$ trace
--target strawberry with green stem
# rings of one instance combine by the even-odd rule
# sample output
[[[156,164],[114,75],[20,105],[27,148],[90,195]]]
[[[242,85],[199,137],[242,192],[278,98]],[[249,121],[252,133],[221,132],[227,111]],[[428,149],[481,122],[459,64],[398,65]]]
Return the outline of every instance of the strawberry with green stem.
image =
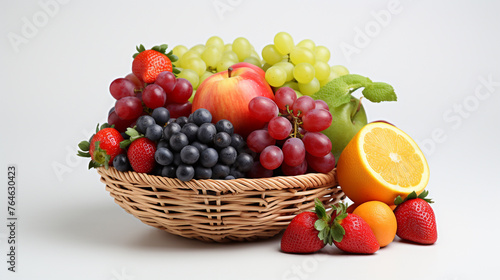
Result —
[[[281,240],[281,251],[289,253],[312,253],[322,249],[329,241],[331,244],[331,237],[329,224],[331,217],[326,212],[325,208],[319,199],[315,199],[315,212],[302,212],[294,217],[286,229]]]
[[[411,241],[416,243],[429,245],[434,244],[437,240],[437,231],[436,220],[434,212],[430,204],[434,202],[427,197],[429,191],[425,190],[421,194],[417,195],[415,191],[411,193],[403,200],[399,195],[395,200],[395,204],[397,207],[393,210],[396,217],[397,225],[397,236],[405,240]]]
[[[128,128],[125,133],[130,136],[130,138],[121,142],[120,145],[123,149],[127,148],[127,157],[131,167],[135,172],[140,173],[150,173],[153,169],[156,164],[154,156],[156,151],[156,143],[148,138],[144,137],[144,135],[139,133],[136,129],[132,128]]]
[[[88,169],[104,166],[107,170],[112,163],[115,156],[124,152],[124,150],[119,146],[123,139],[122,135],[113,127],[105,123],[102,125],[96,127],[96,132],[89,141],[82,141],[77,145],[80,149],[77,154],[78,156],[91,158]]]
[[[357,215],[353,214],[347,213],[347,204],[341,203],[333,206],[335,213],[335,217],[332,222],[331,228],[331,232],[334,245],[341,250],[349,253],[366,254],[372,254],[379,250],[380,246],[373,232],[367,222]]]
[[[181,72],[171,63],[177,61],[177,56],[173,55],[173,52],[165,53],[169,45],[163,44],[159,46],[154,46],[152,49],[146,50],[142,44],[136,47],[137,53],[133,55],[132,71],[135,76],[143,82],[148,83],[153,83],[156,79],[159,73],[166,71],[173,72],[175,75]]]

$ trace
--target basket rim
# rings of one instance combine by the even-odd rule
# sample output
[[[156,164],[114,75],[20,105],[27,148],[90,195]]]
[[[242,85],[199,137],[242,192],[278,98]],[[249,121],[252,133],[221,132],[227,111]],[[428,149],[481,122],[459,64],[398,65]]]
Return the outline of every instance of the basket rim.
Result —
[[[297,186],[304,190],[323,186],[326,184],[337,185],[336,176],[336,168],[332,169],[329,173],[307,173],[302,175],[290,176],[277,176],[265,178],[241,178],[228,180],[218,179],[193,179],[189,181],[182,181],[176,178],[171,178],[148,174],[132,171],[122,172],[111,166],[107,169],[103,167],[96,168],[99,175],[113,178],[119,181],[124,181],[134,185],[143,185],[146,183],[151,186],[162,189],[174,188],[177,189],[189,189],[206,191],[210,190],[225,193],[229,192],[234,193],[238,193],[246,191],[263,191],[274,190],[297,189]]]

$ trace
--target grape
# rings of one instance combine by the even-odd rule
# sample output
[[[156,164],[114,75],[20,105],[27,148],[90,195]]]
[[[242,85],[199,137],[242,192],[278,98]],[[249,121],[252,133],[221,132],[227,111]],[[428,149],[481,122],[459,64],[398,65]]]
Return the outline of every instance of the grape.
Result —
[[[204,50],[205,50],[206,46],[203,44],[198,44],[190,48],[190,50],[198,54],[199,55],[201,55]]]
[[[193,88],[190,82],[186,79],[182,78],[178,78],[174,87],[171,93],[170,92],[167,96],[168,103],[176,103],[181,104],[187,102],[188,100],[191,96],[193,92]]]
[[[289,176],[295,176],[304,174],[307,172],[308,164],[307,166],[307,161],[304,160],[303,162],[296,166],[290,166],[285,163],[285,162],[281,165],[281,169],[284,175]]]
[[[154,83],[155,84],[161,86],[163,89],[167,94],[171,92],[175,86],[176,82],[176,79],[175,74],[169,71],[165,71],[158,74],[158,75]]]
[[[169,142],[171,149],[176,152],[180,152],[182,148],[188,145],[189,143],[189,141],[186,135],[180,132],[174,134],[170,137]]]
[[[176,45],[172,50],[173,54],[177,56],[178,58],[182,58],[182,57],[188,50],[188,48],[186,46],[182,45]]]
[[[335,166],[335,158],[331,152],[326,155],[327,156],[321,157],[317,157],[313,156],[308,153],[306,153],[306,159],[308,164],[311,168],[317,172],[323,173],[327,173],[331,171]]]
[[[205,123],[210,123],[212,120],[212,116],[209,110],[202,108],[200,108],[193,112],[193,120],[195,124],[199,126]]]
[[[246,57],[250,56],[252,49],[252,47],[250,43],[247,39],[242,37],[238,37],[233,41],[232,45],[232,49],[237,55],[240,62],[244,60]]]
[[[281,68],[276,66],[271,66],[265,73],[265,78],[266,80],[271,86],[276,87],[282,86],[285,82],[287,77],[286,71],[285,70]]]
[[[167,95],[161,86],[154,84],[149,84],[145,89],[142,94],[142,99],[145,105],[149,108],[153,109],[164,106],[167,99]]]
[[[221,51],[220,50],[217,46],[207,46],[201,55],[201,59],[205,62],[207,67],[215,68],[217,63],[220,59],[222,55]]]
[[[257,120],[265,122],[269,122],[274,117],[278,116],[279,111],[278,107],[274,101],[267,97],[259,96],[254,98],[249,102],[248,107],[249,110]]]
[[[335,66],[331,66],[331,71],[337,75],[338,77],[343,76],[349,74],[349,72],[347,68],[341,65],[333,65]]]
[[[182,116],[175,119],[176,124],[177,122],[181,127],[181,128],[186,124],[189,122],[187,117],[186,116]]]
[[[224,59],[221,59],[217,64],[217,72],[220,72],[225,71],[230,67],[236,63],[238,62],[236,61]]]
[[[186,145],[188,146],[183,147],[180,152],[181,161],[186,164],[191,165],[197,162],[200,156],[199,150],[195,147],[190,145]]]
[[[231,135],[225,132],[218,132],[214,137],[214,145],[215,147],[220,149],[228,147],[231,143]]]
[[[203,75],[199,77],[199,81],[198,88],[199,86],[200,84],[201,86],[201,83],[209,77],[213,75],[214,73],[206,71]]]
[[[183,63],[191,58],[200,58],[200,54],[197,53],[197,52],[190,50],[189,50],[183,54],[180,58],[177,63],[179,67],[186,68]]]
[[[282,61],[275,64],[274,65],[274,66],[282,68],[286,73],[287,77],[286,78],[286,82],[293,80],[294,77],[293,74],[294,65],[292,63],[284,61]]]
[[[213,169],[200,166],[196,166],[195,169],[195,178],[198,179],[210,179],[212,176],[212,170]]]
[[[164,166],[172,164],[174,160],[174,156],[172,152],[168,149],[163,147],[159,148],[157,148],[157,149],[154,156],[156,162],[159,164]]]
[[[277,168],[282,164],[283,160],[283,154],[282,150],[278,147],[273,145],[274,146],[269,146],[264,149],[261,153],[259,158],[260,162],[264,168],[271,170],[273,170]]]
[[[295,116],[297,116],[301,117],[306,113],[311,110],[315,108],[315,104],[314,99],[313,99],[309,96],[302,96],[298,98],[297,98],[293,105],[291,109],[292,109]]]
[[[329,107],[327,103],[325,101],[321,100],[315,100],[315,109],[323,109],[329,111]]]
[[[245,149],[246,143],[242,136],[238,134],[233,134],[231,137],[231,144],[229,144],[237,150],[238,151],[242,151],[244,147]]]
[[[298,84],[296,81],[288,81],[290,82],[286,82],[282,87],[288,87],[294,90],[295,92],[296,90],[296,97],[302,96],[301,95],[301,94],[297,92],[299,91]]]
[[[234,131],[234,127],[232,123],[229,121],[225,119],[220,119],[215,125],[217,132],[225,132],[229,134],[229,135],[233,135]]]
[[[153,110],[151,115],[152,117],[158,125],[163,126],[169,121],[170,117],[170,112],[164,107],[158,107]]]
[[[246,62],[254,65],[260,67],[262,66],[262,64],[260,60],[261,59],[259,59],[251,56],[246,58],[242,61],[245,62]]]
[[[297,65],[301,63],[308,63],[312,65],[314,65],[316,61],[314,54],[312,51],[306,48],[300,47],[294,47],[290,53],[290,60],[293,64]]]
[[[263,152],[261,151],[268,146],[273,145],[277,142],[276,141],[273,137],[271,137],[267,130],[255,130],[248,135],[247,140],[247,144],[250,149],[254,152],[258,153]]]
[[[245,173],[240,171],[241,170],[236,169],[233,165],[233,167],[231,167],[230,171],[230,175],[234,176],[236,178],[241,178],[245,177]]]
[[[298,138],[288,138],[283,145],[282,150],[284,158],[284,163],[291,167],[294,167],[300,165],[301,163],[305,161],[305,156],[306,152],[304,144],[302,140]]]
[[[328,63],[328,62],[330,58],[330,51],[324,46],[316,46],[314,50],[315,56],[317,61],[322,61],[326,63]]]
[[[185,69],[184,69],[178,74],[178,78],[182,78],[187,80],[193,86],[191,87],[195,89],[199,86],[200,82],[200,78],[197,72],[191,69],[187,68]]]
[[[306,130],[312,132],[317,132],[322,131],[330,127],[332,120],[332,116],[330,112],[326,110],[322,109],[312,109],[303,115],[302,118],[303,123],[302,127]]]
[[[237,156],[237,152],[235,148],[231,146],[229,146],[222,149],[219,154],[219,161],[224,164],[227,165],[232,165],[236,160]]]
[[[165,107],[169,110],[171,117],[172,118],[177,118],[183,116],[187,116],[191,113],[192,107],[192,103],[188,102],[180,104],[175,103],[169,104],[168,103]]]
[[[230,43],[228,43],[224,45],[224,47],[223,52],[230,51],[232,51],[232,44]]]
[[[332,144],[329,138],[325,135],[319,132],[308,132],[303,136],[302,140],[304,144],[306,152],[310,154],[317,157],[321,157],[325,156],[330,152],[332,148]]]
[[[317,60],[315,64],[313,66],[315,70],[315,77],[319,80],[323,80],[328,78],[330,74],[331,69],[329,65],[325,62],[323,61]]]
[[[271,170],[269,170],[263,167],[259,161],[256,161],[249,172],[246,174],[251,178],[265,178],[272,177],[273,175],[273,171]]]
[[[111,84],[110,85],[109,90],[112,96],[117,100],[127,96],[135,96],[135,92],[134,91],[136,87],[136,85],[131,81],[125,78],[118,78],[114,80],[113,80]]]
[[[280,32],[275,35],[274,40],[274,44],[278,52],[282,55],[287,55],[291,51],[294,46],[294,42],[292,36],[289,34],[285,32]]]
[[[308,83],[304,83],[306,84],[300,83],[298,83],[298,85],[300,92],[304,95],[312,95],[318,91],[319,91],[320,87],[320,83],[318,79],[315,77]]]
[[[157,149],[162,148],[167,148],[168,150],[169,146],[168,141],[164,139],[162,139],[158,142],[157,147]]]
[[[186,123],[183,127],[182,125],[181,132],[183,133],[187,136],[190,143],[195,141],[197,137],[197,132],[199,128],[196,124],[192,123]]]
[[[197,141],[195,141],[190,144],[195,147],[199,150],[200,153],[204,151],[204,150],[208,148],[208,145],[201,143]]]
[[[122,153],[124,154],[119,154],[114,157],[113,162],[113,167],[115,167],[118,171],[125,172],[130,170],[131,168],[127,157],[126,154]]]
[[[187,165],[181,164],[183,165],[179,165],[176,170],[176,175],[179,180],[184,181],[188,181],[194,178],[194,176],[195,172],[193,167],[189,165]]]
[[[131,73],[127,75],[126,74],[125,79],[126,79],[134,83],[135,87],[135,90],[139,91],[140,89],[141,91],[144,86],[144,83],[132,73]]]
[[[277,116],[270,120],[268,126],[268,131],[271,137],[272,137],[277,140],[283,140],[285,139],[289,136],[292,131],[292,125],[290,121],[286,118],[281,116]]]
[[[171,165],[167,166],[163,166],[162,170],[161,171],[161,176],[165,177],[174,178],[176,177],[176,167]]]
[[[237,156],[236,161],[236,165],[238,170],[244,173],[249,171],[252,168],[254,161],[252,156],[246,153],[241,153]]]
[[[215,125],[214,125],[210,123],[203,123],[199,128],[197,134],[198,140],[202,143],[208,143],[212,142],[214,137],[217,132],[216,131]]]
[[[145,137],[155,142],[160,140],[162,136],[163,132],[163,128],[159,125],[155,123],[151,126],[147,127],[147,128],[145,132]]]
[[[315,41],[313,41],[309,39],[305,39],[301,41],[297,44],[297,47],[301,47],[307,49],[311,51],[314,51],[316,46],[314,42]]]
[[[201,76],[206,70],[207,66],[205,62],[199,57],[192,57],[185,60],[183,58],[182,64],[182,68],[186,68],[194,70],[197,74],[199,76]]]
[[[315,70],[313,66],[309,63],[301,63],[296,65],[293,71],[294,78],[300,83],[304,83],[305,84],[311,82],[315,76]]]
[[[224,44],[223,39],[217,36],[212,36],[207,40],[205,44],[208,48],[208,46],[213,46],[220,50],[221,52],[224,48]]]
[[[275,101],[279,109],[283,110],[287,110],[286,109],[287,104],[290,108],[291,107],[297,98],[297,96],[294,90],[289,87],[281,87],[276,91],[275,96]]]
[[[229,60],[234,62],[235,63],[239,62],[238,61],[238,57],[236,53],[232,51],[225,51],[222,55],[220,59],[221,60]]]
[[[202,166],[209,168],[215,166],[219,159],[219,155],[217,151],[213,148],[207,148],[201,152],[200,155],[199,161]]]
[[[213,167],[212,168],[212,178],[217,179],[222,179],[226,178],[229,174],[230,173],[230,169],[229,166],[221,164],[217,164]]]
[[[274,45],[270,44],[271,45],[266,45],[262,50],[262,57],[268,64],[273,65],[283,60],[283,55],[278,52]]]
[[[136,119],[142,114],[143,110],[142,104],[140,99],[136,97],[128,96],[127,97],[120,98],[122,99],[116,101],[115,106],[115,111],[119,118],[123,120],[134,120]]]
[[[114,128],[120,132],[125,132],[127,128],[131,126],[133,124],[134,120],[123,120],[120,118],[118,116],[115,110],[108,115],[107,123],[110,125],[114,125]]]
[[[181,132],[181,128],[182,129],[180,125],[174,122],[170,123],[164,127],[163,132],[163,138],[167,141],[169,141],[172,136],[177,133]]]
[[[234,176],[230,175],[227,176],[223,179],[226,180],[231,180],[236,179]]]

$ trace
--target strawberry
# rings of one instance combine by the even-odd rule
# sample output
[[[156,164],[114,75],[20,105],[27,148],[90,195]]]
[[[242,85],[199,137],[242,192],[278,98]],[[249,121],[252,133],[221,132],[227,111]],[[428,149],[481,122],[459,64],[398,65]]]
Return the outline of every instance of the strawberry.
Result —
[[[333,206],[336,211],[336,215],[331,226],[331,232],[333,236],[333,243],[336,247],[345,252],[363,254],[372,254],[379,250],[380,246],[373,232],[367,222],[357,215],[346,212],[347,208],[346,204],[340,202],[340,206]]]
[[[179,70],[171,63],[177,61],[177,56],[173,55],[172,51],[166,54],[165,52],[168,47],[165,43],[159,46],[154,46],[151,50],[146,50],[142,44],[135,49],[139,52],[134,54],[133,58],[132,69],[133,74],[142,81],[146,83],[153,83],[156,79],[159,73],[166,71],[172,72],[175,74],[179,73]]]
[[[399,195],[395,200],[395,204],[398,206],[394,209],[397,223],[397,235],[402,239],[421,244],[434,244],[437,240],[437,231],[435,215],[433,210],[429,204],[434,202],[427,198],[428,191],[423,191],[418,197],[415,191],[411,193],[403,200]]]
[[[101,126],[97,125],[96,132],[89,141],[81,141],[78,145],[80,149],[77,155],[84,157],[90,157],[91,159],[88,168],[94,168],[104,166],[107,168],[111,165],[115,156],[124,152],[124,151],[120,146],[120,142],[124,140],[119,131],[106,123]]]
[[[329,233],[329,227],[330,217],[327,213],[322,203],[316,198],[315,208],[315,212],[302,212],[294,217],[286,229],[281,240],[281,251],[289,253],[313,253],[323,248],[328,243]]]
[[[155,160],[154,156],[156,151],[156,143],[149,139],[144,137],[141,137],[131,142],[130,146],[128,148],[127,155],[130,164],[132,168],[135,172],[142,173],[148,173],[152,171],[155,165]]]

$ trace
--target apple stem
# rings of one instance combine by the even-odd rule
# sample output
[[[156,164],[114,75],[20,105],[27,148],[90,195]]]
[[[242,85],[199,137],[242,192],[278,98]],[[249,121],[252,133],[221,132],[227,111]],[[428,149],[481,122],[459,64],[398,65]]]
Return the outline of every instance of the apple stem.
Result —
[[[230,78],[232,73],[233,69],[234,68],[230,67],[228,69],[228,78]]]

